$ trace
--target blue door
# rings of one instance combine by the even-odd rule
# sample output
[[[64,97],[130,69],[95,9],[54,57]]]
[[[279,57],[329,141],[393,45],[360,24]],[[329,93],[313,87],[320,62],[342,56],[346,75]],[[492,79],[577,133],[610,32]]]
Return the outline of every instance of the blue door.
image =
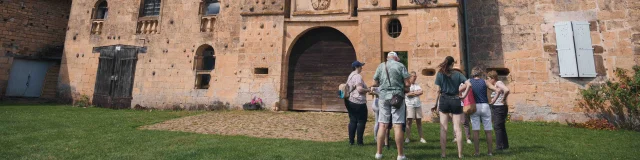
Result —
[[[51,62],[30,60],[14,59],[10,73],[10,75],[6,92],[6,96],[11,97],[33,97],[35,98],[40,97],[45,79],[46,74],[48,70],[52,63]]]

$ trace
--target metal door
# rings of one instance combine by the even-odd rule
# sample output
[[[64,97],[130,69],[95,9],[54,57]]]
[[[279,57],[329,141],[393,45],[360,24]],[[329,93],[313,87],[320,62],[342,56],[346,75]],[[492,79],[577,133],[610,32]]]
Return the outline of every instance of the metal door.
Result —
[[[43,84],[44,84],[46,74],[48,70],[52,63],[43,61],[39,61],[18,59],[14,59],[13,62],[5,95],[9,97],[27,97],[36,98],[41,96]]]
[[[119,46],[112,46],[110,47],[106,47],[100,51],[100,57],[96,79],[95,89],[94,93],[93,104],[100,107],[119,109],[130,108],[131,104],[133,84],[135,73],[135,69],[137,61],[137,48],[133,47]]]

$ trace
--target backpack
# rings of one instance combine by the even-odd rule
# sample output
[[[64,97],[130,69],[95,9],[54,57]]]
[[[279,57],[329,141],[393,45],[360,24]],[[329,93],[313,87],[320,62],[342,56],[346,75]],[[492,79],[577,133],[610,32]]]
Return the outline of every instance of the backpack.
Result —
[[[351,78],[350,76],[347,81],[347,83],[343,83],[338,86],[338,97],[341,99],[345,99],[349,98],[350,94],[355,88],[356,87],[352,87],[347,84]]]

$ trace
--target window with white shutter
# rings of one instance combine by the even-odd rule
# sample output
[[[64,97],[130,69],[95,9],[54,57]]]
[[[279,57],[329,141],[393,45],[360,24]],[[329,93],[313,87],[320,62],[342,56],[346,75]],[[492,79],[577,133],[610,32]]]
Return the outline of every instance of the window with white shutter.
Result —
[[[559,68],[561,77],[596,77],[595,64],[593,54],[592,42],[591,42],[589,22],[578,21],[574,22],[565,21],[567,22],[558,22],[554,24],[556,35]]]

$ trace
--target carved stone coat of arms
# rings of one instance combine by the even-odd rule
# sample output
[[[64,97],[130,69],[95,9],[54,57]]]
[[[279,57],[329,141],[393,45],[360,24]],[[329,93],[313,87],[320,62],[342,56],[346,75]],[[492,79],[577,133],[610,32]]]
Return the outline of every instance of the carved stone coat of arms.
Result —
[[[330,1],[332,0],[311,0],[313,8],[316,10],[325,10],[329,8],[330,4]]]

